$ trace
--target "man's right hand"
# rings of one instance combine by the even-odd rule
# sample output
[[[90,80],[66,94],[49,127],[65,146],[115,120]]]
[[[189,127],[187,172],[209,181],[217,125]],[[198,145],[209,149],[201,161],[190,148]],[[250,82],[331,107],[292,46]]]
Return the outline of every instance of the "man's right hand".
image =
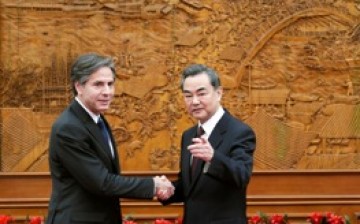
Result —
[[[163,200],[165,200],[172,196],[174,193],[175,188],[174,187],[170,181],[163,175],[162,177],[157,176],[153,178],[155,185],[155,193],[158,199]]]

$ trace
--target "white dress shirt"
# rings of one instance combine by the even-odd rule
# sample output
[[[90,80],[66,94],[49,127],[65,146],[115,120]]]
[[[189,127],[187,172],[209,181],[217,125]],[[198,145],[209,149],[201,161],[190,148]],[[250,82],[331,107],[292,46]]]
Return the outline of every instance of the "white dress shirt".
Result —
[[[208,139],[216,125],[222,117],[223,116],[225,112],[223,108],[223,107],[220,106],[212,117],[204,123],[202,124],[199,121],[198,126],[200,126],[200,124],[203,128],[205,133],[204,132],[203,138],[204,136],[207,140]],[[205,174],[208,170],[211,163],[210,162],[206,162],[204,165],[203,171]]]
[[[95,123],[96,124],[97,124],[100,118],[100,114],[98,115],[97,115],[92,112],[82,103],[78,97],[75,97],[75,99],[84,109],[91,117]],[[112,158],[115,158],[114,149],[110,139],[110,138],[109,136],[109,140],[108,142],[111,152]]]

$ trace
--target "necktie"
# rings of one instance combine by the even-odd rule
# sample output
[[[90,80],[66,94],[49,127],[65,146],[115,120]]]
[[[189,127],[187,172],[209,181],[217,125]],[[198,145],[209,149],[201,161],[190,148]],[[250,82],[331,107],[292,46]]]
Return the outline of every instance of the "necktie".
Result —
[[[196,168],[198,163],[200,162],[198,158],[194,157],[192,157],[191,175],[191,176],[192,181],[195,177],[196,173]],[[201,137],[204,133],[205,135],[205,132],[203,128],[201,127],[203,126],[199,126],[197,130],[196,138],[197,137]]]
[[[97,124],[101,131],[103,138],[103,139],[106,144],[106,145],[110,147],[109,142],[110,141],[109,134],[106,127],[104,122],[103,119],[99,118],[98,122],[97,123]]]

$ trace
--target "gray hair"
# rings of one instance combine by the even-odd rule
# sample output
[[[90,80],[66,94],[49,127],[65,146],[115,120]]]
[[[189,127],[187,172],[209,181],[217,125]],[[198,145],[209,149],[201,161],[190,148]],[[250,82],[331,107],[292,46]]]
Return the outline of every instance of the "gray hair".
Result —
[[[211,85],[216,89],[220,87],[221,85],[221,83],[218,74],[211,68],[205,65],[201,64],[193,64],[184,69],[183,74],[182,72],[182,77],[180,86],[181,90],[183,90],[183,86],[186,78],[198,75],[202,73],[205,73],[209,77]]]
[[[115,73],[115,67],[113,59],[109,57],[99,55],[95,53],[87,53],[89,54],[85,54],[78,57],[72,66],[71,71],[71,83],[73,92],[76,97],[77,93],[77,92],[75,88],[75,82],[79,82],[81,85],[85,84],[88,80],[91,74],[92,74],[102,67],[109,67],[112,71],[114,78],[115,78],[116,71]]]

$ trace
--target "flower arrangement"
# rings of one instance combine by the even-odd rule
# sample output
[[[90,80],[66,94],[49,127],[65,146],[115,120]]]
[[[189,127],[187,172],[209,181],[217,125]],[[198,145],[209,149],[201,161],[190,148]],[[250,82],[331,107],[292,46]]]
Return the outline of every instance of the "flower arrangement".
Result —
[[[7,224],[12,221],[15,220],[10,216],[4,215],[0,215],[0,224]]]
[[[164,219],[160,218],[162,219],[157,219],[153,222],[151,223],[154,224],[182,224],[182,218],[177,218],[174,222]],[[134,221],[131,217],[125,217],[123,220],[123,224],[138,224],[138,223]]]
[[[330,212],[323,214],[319,212],[314,212],[310,214],[310,215],[307,219],[307,221],[311,224],[350,224],[350,221],[348,216],[343,217]],[[261,212],[257,213],[259,214],[253,216],[248,219],[248,223],[251,224],[288,224],[288,217],[286,214],[284,215],[275,214],[271,216],[267,216],[265,213]]]
[[[248,221],[249,224],[287,224],[288,222],[288,218],[286,214],[282,216],[278,214],[271,215],[270,217],[265,214],[266,213],[259,212],[258,214],[249,218]]]
[[[329,212],[325,213],[324,215],[318,212],[313,212],[308,219],[308,221],[312,224],[350,224],[350,221],[348,216],[343,217]]]
[[[29,224],[42,224],[44,220],[42,217],[38,216],[33,216],[35,217],[31,217],[29,220]]]
[[[39,216],[34,216],[32,217],[27,217],[26,219],[26,223],[29,224],[42,224],[44,220],[44,218]],[[0,213],[0,224],[9,224],[15,221],[15,220],[12,216],[6,215],[1,215]]]

